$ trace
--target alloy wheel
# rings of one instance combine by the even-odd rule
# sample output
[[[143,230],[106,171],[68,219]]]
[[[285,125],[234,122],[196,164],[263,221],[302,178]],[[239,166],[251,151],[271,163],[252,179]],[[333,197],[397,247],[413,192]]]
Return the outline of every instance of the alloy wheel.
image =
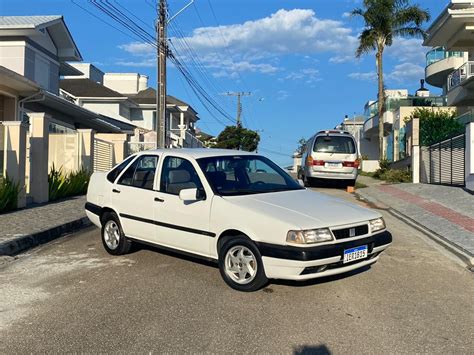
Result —
[[[229,249],[226,254],[224,262],[224,269],[226,274],[235,282],[242,285],[250,283],[254,279],[257,274],[257,260],[255,256],[252,251],[248,248],[242,245],[238,245]]]

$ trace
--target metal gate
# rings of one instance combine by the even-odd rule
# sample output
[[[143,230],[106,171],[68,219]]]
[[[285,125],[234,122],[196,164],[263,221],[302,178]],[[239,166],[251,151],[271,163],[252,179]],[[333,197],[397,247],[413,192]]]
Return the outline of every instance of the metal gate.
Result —
[[[99,171],[107,171],[111,169],[114,165],[113,156],[114,158],[113,151],[113,144],[109,142],[100,139],[94,138],[94,155],[93,160],[94,172]]]
[[[461,186],[465,186],[465,133],[457,136],[438,142],[430,146],[421,147],[420,154],[420,181],[423,183]]]

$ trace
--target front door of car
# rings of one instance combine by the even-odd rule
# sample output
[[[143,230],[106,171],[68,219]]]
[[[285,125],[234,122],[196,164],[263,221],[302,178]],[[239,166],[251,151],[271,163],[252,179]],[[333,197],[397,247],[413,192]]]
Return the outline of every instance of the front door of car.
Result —
[[[155,194],[154,187],[156,171],[158,163],[158,155],[141,155],[123,172],[113,186],[112,200],[113,206],[119,214],[124,234],[128,237],[151,242],[155,242],[156,232],[154,221],[154,212],[153,210]]]
[[[210,193],[206,194],[196,169],[190,161],[186,159],[172,156],[168,156],[163,159],[160,177],[160,186],[157,200],[154,205],[157,222],[157,239],[164,245],[181,250],[205,256],[208,256],[213,235],[209,229],[209,220],[211,204]],[[181,190],[193,188],[198,189],[200,197],[197,201],[187,202],[180,199],[179,194]]]

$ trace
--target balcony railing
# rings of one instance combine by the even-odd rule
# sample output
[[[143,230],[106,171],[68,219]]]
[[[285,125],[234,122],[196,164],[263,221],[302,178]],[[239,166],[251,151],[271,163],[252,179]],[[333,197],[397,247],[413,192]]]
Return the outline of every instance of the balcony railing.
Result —
[[[441,60],[452,57],[461,57],[461,59],[464,55],[464,52],[460,51],[446,51],[444,47],[437,47],[427,52],[426,57],[426,66],[428,66]]]
[[[449,91],[458,86],[471,77],[474,76],[474,63],[473,61],[469,61],[464,64],[459,68],[452,72],[448,77],[447,89]]]
[[[447,106],[447,100],[446,96],[437,96],[421,97],[411,96],[404,98],[392,98],[388,97],[385,101],[385,111],[394,111],[401,107],[440,107]],[[378,100],[366,108],[365,115],[368,118],[376,116],[378,113]]]

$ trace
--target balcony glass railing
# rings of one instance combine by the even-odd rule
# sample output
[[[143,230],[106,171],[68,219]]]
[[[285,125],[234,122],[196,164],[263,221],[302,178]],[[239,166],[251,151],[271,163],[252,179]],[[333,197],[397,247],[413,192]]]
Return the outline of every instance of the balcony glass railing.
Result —
[[[433,107],[431,106],[440,107],[447,106],[447,98],[444,96],[422,97],[411,96],[406,98],[387,98],[385,103],[386,107],[386,111],[392,111],[396,110],[400,107]],[[367,107],[364,114],[366,118],[372,117],[378,114],[378,100]]]
[[[428,66],[441,60],[452,57],[461,57],[461,59],[464,55],[464,52],[460,51],[446,51],[444,47],[436,47],[428,52],[426,55],[426,66]]]
[[[448,80],[447,87],[448,91],[449,91],[458,86],[468,79],[474,76],[474,63],[473,61],[469,61],[464,64],[459,68],[452,72],[448,77],[447,82]]]

